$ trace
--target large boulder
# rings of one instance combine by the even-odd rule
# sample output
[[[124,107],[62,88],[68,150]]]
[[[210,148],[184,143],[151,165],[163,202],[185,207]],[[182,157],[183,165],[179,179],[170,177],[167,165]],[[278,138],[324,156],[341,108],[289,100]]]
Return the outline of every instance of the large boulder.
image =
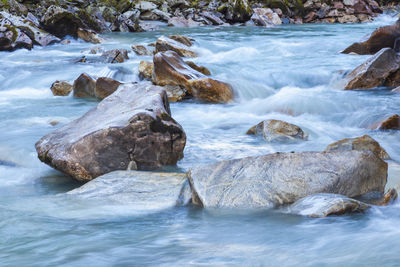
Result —
[[[345,77],[346,83],[345,90],[369,89],[381,86],[400,86],[400,57],[393,49],[389,48],[384,48],[377,53],[372,57],[352,71]]]
[[[379,157],[385,160],[390,158],[390,157],[386,151],[381,147],[379,143],[368,135],[364,135],[360,137],[350,138],[346,138],[333,143],[328,146],[325,150],[326,151],[347,151],[351,150],[366,151],[370,151],[374,153]]]
[[[118,202],[124,204],[128,204],[136,210],[144,211],[148,211],[165,209],[180,205],[186,204],[190,198],[190,190],[187,184],[187,178],[186,174],[180,173],[162,173],[134,171],[115,171],[99,177],[87,183],[82,186],[67,193],[68,195],[83,199],[90,199],[102,201],[109,201]]]
[[[80,118],[45,136],[36,143],[36,149],[40,160],[60,171],[80,181],[86,182],[111,171],[131,169],[145,170],[154,169],[166,165],[173,165],[183,157],[183,151],[186,141],[186,135],[182,128],[171,116],[168,100],[164,89],[150,84],[122,84],[115,93],[104,100]]]
[[[224,161],[194,168],[189,171],[188,175],[191,186],[193,203],[206,207],[233,208],[271,208],[281,205],[290,204],[306,196],[318,193],[328,193],[339,194],[349,197],[356,197],[374,191],[383,193],[387,179],[387,164],[372,152],[350,151],[336,151],[332,152],[314,152],[282,153]]]
[[[393,25],[381,27],[375,30],[369,37],[366,41],[362,42],[358,42],[353,44],[347,48],[342,52],[347,54],[354,53],[362,55],[369,54],[375,54],[383,48],[394,48],[396,39],[400,38],[400,19]]]
[[[176,52],[179,56],[184,57],[197,57],[197,53],[190,49],[189,47],[182,43],[169,38],[164,36],[162,36],[157,40],[156,44],[155,53],[168,51],[172,51]]]
[[[228,84],[209,78],[205,75],[193,69],[183,61],[181,57],[176,53],[172,51],[166,51],[168,52],[157,53],[153,59],[154,66],[153,77],[153,83],[162,86],[177,87],[188,92],[189,96],[208,102],[223,103],[231,101],[234,96],[232,87]]]
[[[363,212],[369,208],[370,208],[370,205],[348,197],[342,195],[336,194],[331,194],[321,193],[319,194],[314,194],[301,199],[297,201],[288,207],[288,212],[294,214],[305,216],[314,217],[314,218],[323,217],[334,215],[339,215]]]
[[[307,140],[308,136],[299,126],[282,121],[278,120],[265,120],[254,126],[248,130],[246,134],[253,135],[258,135],[263,136],[264,139],[269,142],[284,142],[300,140]]]

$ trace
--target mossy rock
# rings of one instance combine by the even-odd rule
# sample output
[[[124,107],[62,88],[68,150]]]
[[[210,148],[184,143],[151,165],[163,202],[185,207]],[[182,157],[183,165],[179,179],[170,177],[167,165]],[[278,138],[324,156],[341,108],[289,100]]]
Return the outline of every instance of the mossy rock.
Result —
[[[130,1],[128,0],[101,0],[97,2],[101,5],[102,5],[115,8],[118,12],[122,13],[128,10],[131,6],[132,5]]]

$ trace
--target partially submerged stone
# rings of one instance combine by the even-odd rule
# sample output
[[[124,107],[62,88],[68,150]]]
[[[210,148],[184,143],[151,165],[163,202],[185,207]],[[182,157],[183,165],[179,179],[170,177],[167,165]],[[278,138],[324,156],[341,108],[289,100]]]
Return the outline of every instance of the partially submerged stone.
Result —
[[[142,45],[133,45],[132,48],[133,52],[134,51],[136,55],[141,56],[149,56],[153,54],[153,53],[144,46]]]
[[[187,46],[182,43],[179,42],[164,36],[162,36],[157,40],[156,45],[155,53],[168,51],[172,51],[176,52],[179,56],[184,57],[197,57],[197,53],[192,50]]]
[[[112,49],[114,50],[105,51],[101,56],[101,60],[105,63],[121,63],[125,62],[125,60],[129,59],[128,52],[128,50],[124,49]]]
[[[373,55],[379,51],[383,48],[395,48],[395,43],[398,38],[400,38],[400,19],[393,25],[381,27],[375,30],[369,37],[366,41],[354,43],[342,52],[347,54],[351,53],[355,53],[361,55],[369,54]]]
[[[290,205],[287,209],[289,213],[317,218],[320,217],[325,217],[333,215],[339,215],[357,213],[363,212],[371,207],[367,204],[351,198],[338,194],[331,194],[321,193],[319,194],[314,194],[301,199]]]
[[[397,114],[396,114],[389,117],[378,123],[378,125],[376,129],[381,130],[400,130],[400,116]]]
[[[167,37],[169,38],[176,41],[181,43],[189,47],[191,47],[193,44],[194,39],[186,36],[181,35],[177,34],[179,35],[171,35]]]
[[[186,135],[182,128],[171,116],[169,105],[166,94],[163,88],[149,84],[122,84],[117,91],[105,99],[80,118],[45,136],[36,143],[36,149],[40,160],[58,170],[80,181],[86,182],[111,171],[131,169],[135,167],[139,170],[155,169],[164,165],[173,165],[183,157],[183,151],[186,141]]]
[[[388,164],[371,152],[357,151],[334,151],[332,152],[312,152],[282,153],[224,161],[197,167],[190,170],[188,175],[191,186],[193,203],[208,208],[271,208],[292,203],[306,196],[318,193],[325,193],[340,194],[352,198],[374,191],[383,193],[387,179]]]
[[[390,159],[390,157],[385,150],[381,147],[379,143],[368,135],[364,135],[360,137],[350,138],[346,138],[333,143],[328,146],[325,150],[326,151],[346,151],[351,150],[366,151],[370,151],[376,154],[376,155],[384,160]]]
[[[299,140],[307,140],[308,136],[299,126],[282,121],[278,120],[265,120],[254,126],[248,130],[246,134],[253,135],[261,135],[268,142],[285,142]]]
[[[68,195],[84,199],[105,200],[118,202],[135,206],[139,210],[158,210],[170,208],[179,205],[183,205],[188,202],[188,198],[185,198],[185,185],[187,182],[187,176],[183,173],[163,173],[135,171],[115,171],[99,177],[87,183],[82,186],[67,193]]]
[[[55,81],[51,86],[51,90],[54,96],[66,96],[70,94],[70,93],[73,89],[73,87],[69,82],[65,81]]]
[[[103,39],[94,31],[89,29],[85,29],[79,28],[77,31],[77,37],[87,42],[93,43],[94,44],[98,44],[103,42]]]
[[[101,100],[107,97],[116,91],[121,84],[122,83],[118,81],[108,77],[101,77],[96,80],[94,95],[95,93],[95,97]]]
[[[200,100],[218,103],[223,103],[231,101],[234,96],[232,87],[228,84],[209,78],[203,74],[193,69],[183,61],[181,57],[176,53],[172,51],[166,51],[168,52],[158,53],[153,58],[154,67],[153,76],[153,83],[162,86],[170,86],[167,88],[176,87],[180,87],[191,96]]]
[[[141,79],[152,80],[152,75],[154,66],[152,62],[145,61],[141,61],[139,65],[138,72],[140,80]]]
[[[191,61],[186,61],[184,62],[188,65],[193,69],[207,76],[210,76],[211,74],[211,73],[208,68],[204,67],[205,66],[200,66]]]
[[[74,97],[82,98],[85,97],[95,97],[96,80],[89,75],[85,73],[83,73],[74,81],[73,86]]]
[[[345,91],[346,90],[369,89],[381,86],[400,86],[400,57],[393,49],[389,48],[384,48],[364,63],[355,69],[344,78],[348,81],[345,87]]]

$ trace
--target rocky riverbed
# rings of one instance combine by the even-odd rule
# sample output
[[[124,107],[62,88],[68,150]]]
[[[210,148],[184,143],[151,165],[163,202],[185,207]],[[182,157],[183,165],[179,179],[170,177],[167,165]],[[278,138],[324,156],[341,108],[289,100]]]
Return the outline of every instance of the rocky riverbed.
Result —
[[[109,5],[122,14],[139,11],[138,25],[144,21],[158,27],[153,31],[129,33],[116,28],[107,33],[88,27],[76,27],[77,32],[47,28],[46,36],[59,39],[44,46],[36,45],[12,52],[0,52],[0,62],[5,68],[0,69],[0,124],[4,130],[0,137],[1,232],[4,238],[1,255],[7,265],[21,265],[35,261],[39,265],[125,264],[158,265],[217,264],[250,265],[268,262],[272,264],[332,265],[349,263],[390,265],[399,261],[393,250],[399,236],[396,227],[399,222],[397,193],[400,183],[400,126],[397,88],[400,84],[397,38],[399,34],[397,16],[387,10],[384,15],[370,14],[372,21],[361,24],[329,24],[324,17],[304,22],[311,12],[321,13],[321,2],[310,1],[313,7],[300,17],[294,7],[289,8],[293,14],[279,12],[278,8],[249,2],[250,18],[236,11],[247,1],[218,2],[218,9],[212,9],[212,1],[197,2],[189,14],[183,4],[169,5],[163,15],[163,3],[142,1],[125,8]],[[177,15],[171,21],[203,24],[203,27],[173,27],[153,22],[165,15]],[[288,20],[289,24],[253,26],[256,15],[267,20]],[[6,16],[24,17],[8,7]],[[43,3],[22,3],[29,10]],[[42,29],[45,19],[35,12],[40,22],[36,27]],[[343,9],[360,4],[343,1]],[[221,27],[212,26],[207,20],[221,22]],[[371,9],[374,1],[360,1]],[[80,4],[73,1],[66,4],[78,8]],[[82,41],[90,36],[91,42]],[[71,6],[61,7],[71,11]]]

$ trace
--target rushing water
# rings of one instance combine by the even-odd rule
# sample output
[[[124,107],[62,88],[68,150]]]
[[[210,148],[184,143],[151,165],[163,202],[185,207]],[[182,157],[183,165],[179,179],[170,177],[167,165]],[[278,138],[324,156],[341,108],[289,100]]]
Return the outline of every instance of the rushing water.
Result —
[[[142,213],[138,207],[107,201],[83,201],[62,194],[80,185],[38,161],[33,144],[44,135],[80,116],[95,105],[95,101],[53,96],[49,88],[54,80],[73,80],[83,72],[99,76],[108,76],[124,81],[136,81],[139,61],[151,57],[139,57],[130,52],[130,60],[122,64],[108,65],[96,63],[78,64],[73,62],[84,55],[91,59],[88,49],[95,46],[73,40],[70,45],[59,45],[0,54],[0,266],[61,266],[65,265],[88,266],[141,266],[145,265],[180,266],[194,265],[319,266],[400,266],[400,201],[387,207],[375,207],[364,214],[316,219],[282,214],[275,211],[229,211],[203,210],[193,207],[179,207],[158,212]],[[388,90],[366,91],[344,91],[340,78],[343,72],[351,70],[369,57],[345,55],[338,53],[353,42],[361,39],[378,26],[393,23],[395,19],[385,15],[373,23],[350,25],[290,25],[273,28],[233,27],[187,29],[162,28],[159,32],[106,35],[105,48],[129,48],[132,44],[153,42],[162,34],[183,33],[196,39],[196,49],[201,56],[193,61],[209,68],[216,78],[231,83],[235,90],[235,102],[227,105],[202,104],[193,102],[171,104],[173,117],[182,125],[188,136],[184,159],[179,162],[178,170],[185,171],[195,164],[281,151],[323,150],[330,143],[343,138],[368,134],[380,142],[394,160],[390,162],[389,186],[400,186],[400,133],[371,131],[367,127],[383,118],[400,112],[400,94],[394,95]],[[245,135],[246,130],[262,120],[271,118],[284,120],[298,125],[309,133],[309,141],[289,144],[268,144],[257,138]],[[55,127],[50,122],[59,122]]]

